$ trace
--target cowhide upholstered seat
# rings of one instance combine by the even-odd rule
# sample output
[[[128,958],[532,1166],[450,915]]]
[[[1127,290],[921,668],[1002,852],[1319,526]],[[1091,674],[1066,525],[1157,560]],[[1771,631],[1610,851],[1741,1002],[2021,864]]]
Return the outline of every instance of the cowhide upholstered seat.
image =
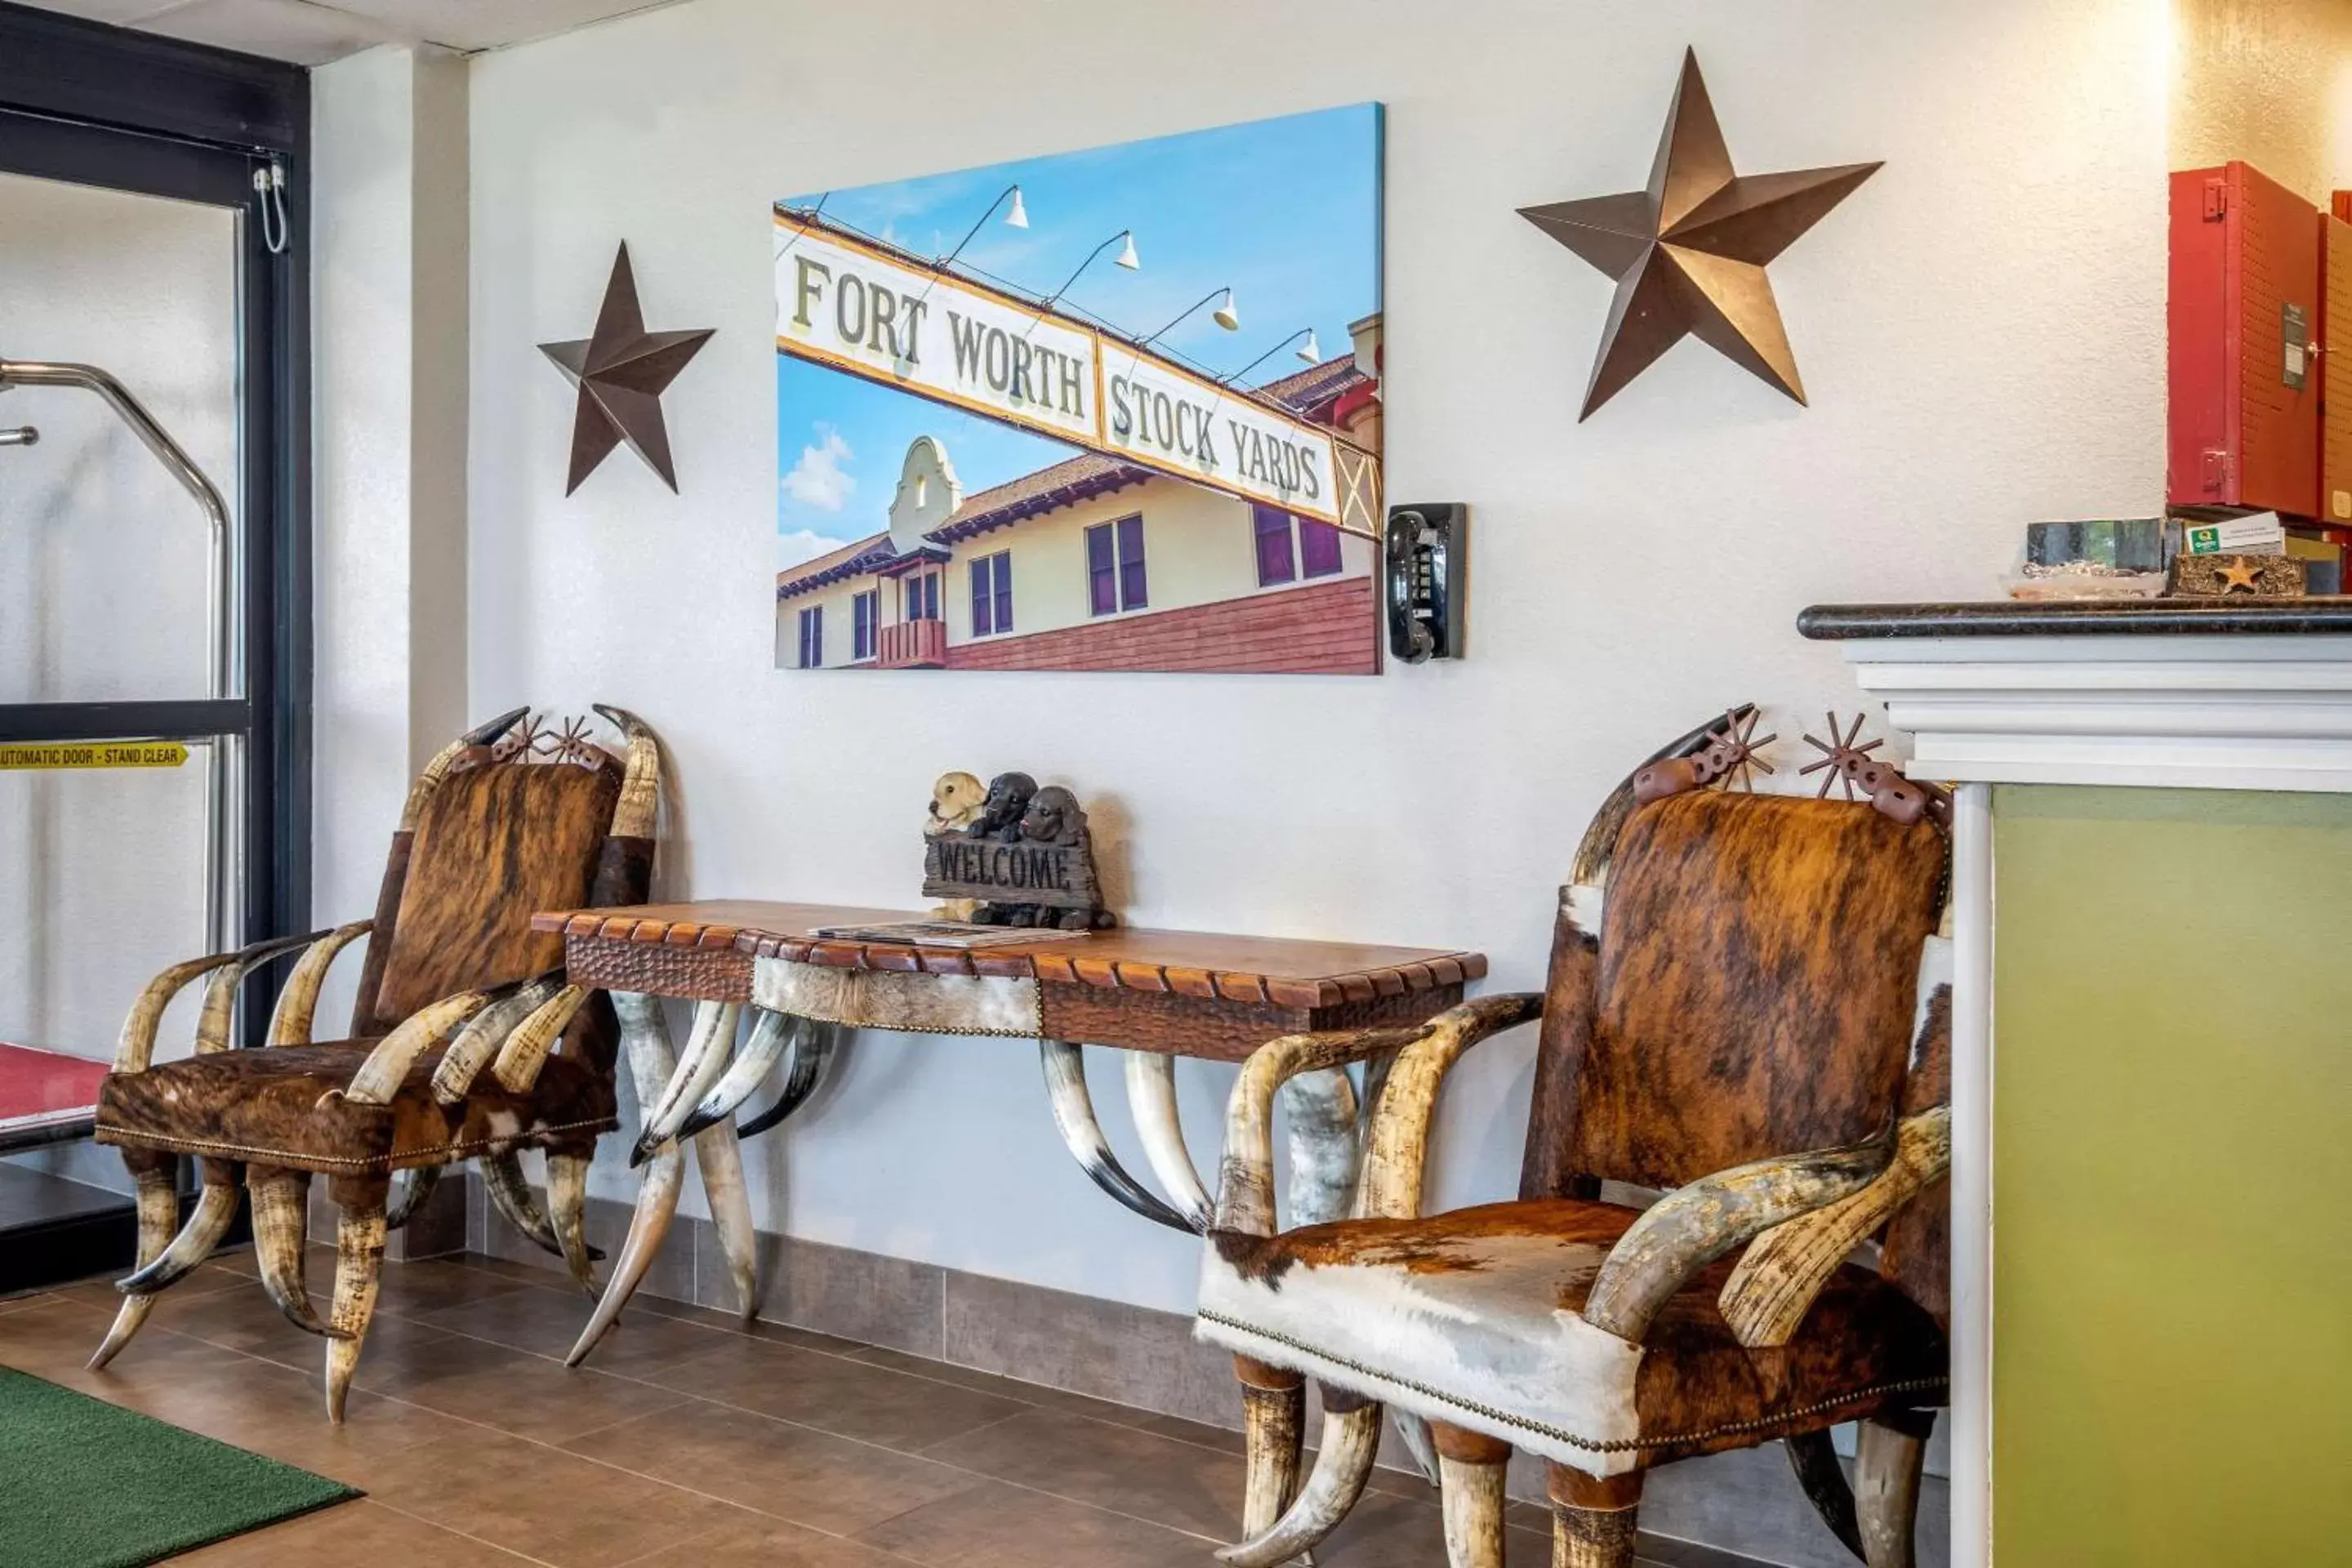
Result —
[[[1940,933],[1948,858],[1939,796],[1856,753],[1845,770],[1869,799],[1804,799],[1717,791],[1742,752],[1734,727],[1693,731],[1618,788],[1588,831],[1559,902],[1546,994],[1479,997],[1420,1027],[1290,1037],[1264,1047],[1245,1062],[1229,1108],[1216,1217],[1204,1249],[1196,1333],[1235,1353],[1250,1446],[1244,1542],[1219,1554],[1244,1568],[1268,1568],[1307,1552],[1346,1515],[1370,1476],[1383,1404],[1427,1423],[1438,1460],[1450,1560],[1459,1568],[1500,1568],[1504,1465],[1515,1447],[1547,1459],[1562,1568],[1631,1568],[1642,1479],[1648,1468],[1782,1437],[1825,1518],[1874,1568],[1906,1567],[1920,1458],[1948,1375],[1937,1205],[1948,1150],[1948,941]],[[1541,1017],[1519,1199],[1422,1217],[1422,1169],[1434,1102],[1451,1065],[1481,1038]],[[1276,1226],[1270,1116],[1286,1079],[1355,1061],[1371,1063],[1371,1103],[1353,1218],[1280,1233]],[[1326,1424],[1312,1475],[1297,1480],[1305,1379],[1320,1383]],[[1826,1433],[1862,1420],[1862,1487],[1848,1490]],[[1859,1243],[1886,1236],[1876,1270],[1847,1261]]]
[[[642,722],[619,710],[602,710],[627,739],[625,763],[572,728],[550,736],[520,710],[459,737],[414,783],[393,842],[373,919],[175,965],[151,982],[131,1012],[96,1109],[97,1140],[120,1147],[138,1185],[139,1269],[119,1283],[125,1300],[91,1366],[105,1366],[136,1333],[161,1291],[194,1269],[220,1241],[249,1192],[261,1282],[289,1321],[327,1339],[328,1412],[339,1421],[372,1310],[387,1233],[407,1223],[446,1165],[478,1158],[501,1212],[589,1283],[590,1252],[583,1237],[585,1172],[598,1135],[615,1127],[614,1021],[605,998],[563,981],[562,939],[529,930],[538,910],[640,902],[646,897],[658,788],[659,752]],[[324,1175],[341,1211],[332,1309],[322,1321],[310,1300],[303,1271],[308,1187]],[[248,974],[299,949],[258,1049],[231,1049],[236,1000]],[[312,1016],[333,959],[367,938],[349,1038],[313,1042]],[[155,1035],[173,994],[208,976],[191,1056],[155,1062]],[[197,1158],[203,1192],[184,1225],[179,1223],[176,1167],[184,1155]],[[520,1174],[519,1154],[530,1148],[547,1154],[549,1201],[544,1210]]]
[[[1641,1211],[1614,1204],[1553,1199],[1488,1205],[1420,1219],[1343,1221],[1230,1242],[1222,1266],[1207,1273],[1198,1312],[1221,1342],[1438,1421],[1476,1426],[1524,1450],[1586,1469],[1653,1464],[1754,1444],[1805,1426],[1826,1412],[1869,1413],[1895,1399],[1939,1396],[1947,1366],[1946,1339],[1932,1316],[1880,1275],[1847,1264],[1832,1274],[1788,1344],[1761,1354],[1738,1343],[1717,1300],[1734,1267],[1727,1258],[1701,1268],[1660,1307],[1639,1347],[1591,1325],[1580,1316],[1599,1269]]]

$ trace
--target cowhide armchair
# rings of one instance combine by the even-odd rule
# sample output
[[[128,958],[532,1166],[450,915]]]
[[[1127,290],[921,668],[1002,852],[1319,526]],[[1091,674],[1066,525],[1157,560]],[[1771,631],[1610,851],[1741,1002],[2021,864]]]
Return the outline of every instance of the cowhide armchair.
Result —
[[[626,739],[625,762],[589,742],[578,726],[549,736],[517,710],[462,736],[432,760],[408,793],[372,920],[177,964],[155,977],[132,1007],[99,1098],[96,1139],[120,1147],[137,1187],[138,1269],[118,1284],[125,1299],[90,1366],[104,1367],[137,1332],[161,1292],[198,1267],[223,1237],[249,1192],[261,1283],[289,1321],[325,1339],[328,1415],[339,1422],[373,1310],[387,1233],[407,1224],[446,1166],[478,1158],[500,1212],[592,1286],[583,1223],[586,1171],[598,1134],[616,1126],[610,1005],[563,981],[561,939],[530,932],[537,910],[642,902],[648,890],[660,759],[650,731],[629,712],[599,707]],[[326,1176],[341,1213],[331,1309],[322,1321],[310,1300],[304,1268],[307,1197],[312,1177]],[[232,1013],[242,981],[258,966],[299,949],[258,1049],[231,1049]],[[362,936],[369,939],[348,1038],[313,1043],[312,1018],[331,963]],[[191,1057],[153,1061],[157,1026],[174,994],[209,974]],[[204,1184],[185,1225],[178,1224],[177,1165],[182,1155],[195,1156]],[[519,1168],[522,1150],[544,1150],[549,1179],[544,1210]]]
[[[1937,1235],[1922,1239],[1949,1149],[1937,1047],[1948,1029],[1948,942],[1939,934],[1948,858],[1938,795],[1852,752],[1838,765],[1868,798],[1837,801],[1712,790],[1744,750],[1734,737],[1697,731],[1670,747],[1612,795],[1586,837],[1560,904],[1546,994],[1479,997],[1421,1027],[1284,1037],[1249,1058],[1231,1099],[1215,1223],[1205,1249],[1197,1332],[1235,1354],[1249,1442],[1243,1542],[1219,1554],[1246,1568],[1287,1562],[1318,1543],[1351,1508],[1370,1475],[1384,1402],[1428,1421],[1435,1442],[1449,1559],[1458,1568],[1502,1564],[1505,1463],[1515,1447],[1548,1460],[1558,1568],[1630,1568],[1645,1470],[1682,1458],[1786,1437],[1808,1491],[1851,1548],[1874,1568],[1908,1565],[1919,1463],[1948,1373]],[[1444,1073],[1478,1039],[1541,1016],[1538,1061],[1519,1199],[1419,1218],[1424,1143]],[[1268,1125],[1276,1088],[1294,1074],[1360,1060],[1379,1085],[1351,1219],[1276,1230]],[[1297,1484],[1305,1378],[1321,1384],[1325,1430],[1311,1477]],[[1859,1510],[1827,1440],[1832,1425],[1861,1420]],[[1847,1259],[1893,1218],[1898,1229],[1875,1273]],[[1664,1192],[1652,1206],[1608,1200],[1602,1182]]]

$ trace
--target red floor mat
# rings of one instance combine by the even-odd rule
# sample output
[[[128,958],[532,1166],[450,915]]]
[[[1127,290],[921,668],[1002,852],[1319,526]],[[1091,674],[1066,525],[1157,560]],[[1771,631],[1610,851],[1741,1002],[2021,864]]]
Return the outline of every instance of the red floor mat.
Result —
[[[86,1112],[95,1102],[100,1079],[107,1070],[108,1063],[14,1045],[0,1044],[0,1128],[36,1126],[48,1121],[66,1120]]]

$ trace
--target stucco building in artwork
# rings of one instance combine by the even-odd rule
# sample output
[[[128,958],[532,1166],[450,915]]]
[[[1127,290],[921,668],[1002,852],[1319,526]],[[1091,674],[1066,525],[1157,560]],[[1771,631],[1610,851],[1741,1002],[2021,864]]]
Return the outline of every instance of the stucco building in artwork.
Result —
[[[983,491],[963,493],[945,444],[926,435],[909,444],[883,530],[777,574],[775,660],[781,668],[1019,668],[1376,673],[1380,663],[1372,542],[1338,528],[1098,453],[1086,452]],[[1381,447],[1380,318],[1352,324],[1353,352],[1254,389],[1252,395],[1376,454]]]

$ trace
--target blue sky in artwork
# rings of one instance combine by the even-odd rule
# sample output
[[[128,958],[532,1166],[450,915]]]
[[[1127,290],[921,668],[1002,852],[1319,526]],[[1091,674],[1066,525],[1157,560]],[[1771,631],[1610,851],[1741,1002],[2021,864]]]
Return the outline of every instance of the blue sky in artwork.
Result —
[[[1005,185],[1020,184],[1030,227],[1007,227],[1001,206],[963,249],[957,266],[1036,296],[1055,290],[1097,244],[1131,228],[1142,268],[1119,269],[1107,249],[1069,289],[1064,302],[1137,337],[1150,335],[1211,290],[1233,288],[1241,329],[1228,333],[1202,308],[1160,341],[1210,375],[1230,374],[1302,328],[1314,328],[1326,360],[1349,353],[1348,323],[1380,308],[1380,108],[1362,104],[870,186],[787,197],[796,206],[824,199],[824,215],[921,255],[947,254]],[[881,530],[905,448],[919,434],[941,440],[967,495],[1072,456],[1074,447],[780,353],[777,357],[780,568]],[[1301,369],[1293,344],[1269,356],[1244,378],[1253,385]]]

